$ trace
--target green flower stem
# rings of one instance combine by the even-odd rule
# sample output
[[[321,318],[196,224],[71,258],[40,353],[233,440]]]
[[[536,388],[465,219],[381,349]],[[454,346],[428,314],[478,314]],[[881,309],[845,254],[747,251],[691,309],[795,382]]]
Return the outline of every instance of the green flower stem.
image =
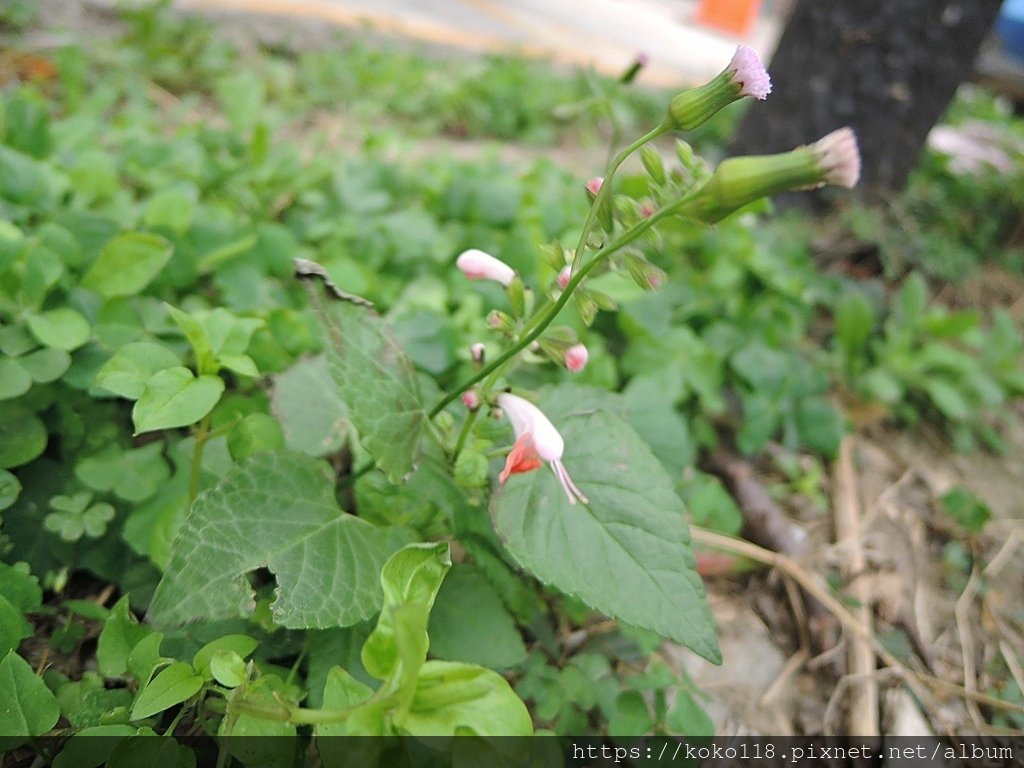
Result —
[[[464,447],[470,433],[479,413],[480,407],[469,413],[459,433],[454,449],[452,458],[453,462],[457,459]],[[482,402],[504,370],[504,365],[495,369],[491,375],[481,387],[481,408]]]
[[[651,217],[640,222],[604,247],[597,256],[572,276],[565,289],[556,301],[544,312],[538,314],[538,318],[532,326],[524,332],[517,342],[481,371],[459,386],[439,401],[429,412],[429,418],[435,417],[464,391],[498,371],[504,364],[515,356],[541,335],[566,304],[576,288],[591,271],[608,257],[635,240],[656,224],[668,217],[680,213],[692,200],[695,195],[696,189],[654,213]]]
[[[209,415],[203,417],[193,431],[195,443],[191,465],[188,499],[188,508],[190,509],[198,494],[201,472],[203,454],[206,442],[212,437],[209,430],[210,420]]]
[[[280,701],[276,704],[261,704],[254,702],[242,700],[231,703],[230,710],[233,714],[245,714],[268,720],[291,723],[297,725],[335,724],[346,721],[358,707],[353,707],[342,709],[311,709],[293,705]]]
[[[600,207],[611,193],[611,182],[616,171],[631,154],[650,141],[671,130],[671,126],[665,121],[639,138],[619,152],[610,162],[605,172],[604,180],[592,204],[575,250],[572,265],[572,273],[575,274],[580,268],[585,247],[590,234],[596,222]]]
[[[437,416],[445,407],[456,399],[462,392],[490,376],[540,336],[546,328],[568,301],[573,291],[587,274],[603,260],[599,258],[593,260],[574,275],[559,298],[543,315],[543,320],[521,336],[519,340],[489,365],[441,399],[429,412],[430,419]]]

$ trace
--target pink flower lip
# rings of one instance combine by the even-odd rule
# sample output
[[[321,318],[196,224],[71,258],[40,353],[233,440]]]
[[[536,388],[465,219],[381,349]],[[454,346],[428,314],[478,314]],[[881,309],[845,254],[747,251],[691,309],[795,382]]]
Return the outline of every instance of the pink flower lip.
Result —
[[[771,93],[772,87],[770,78],[758,54],[751,47],[739,44],[727,68],[733,72],[733,82],[740,86],[740,95],[749,96],[762,101]]]
[[[504,262],[478,249],[469,249],[460,254],[456,261],[456,265],[468,279],[475,280],[486,279],[496,281],[507,287],[515,277],[515,270]]]
[[[575,373],[582,371],[585,367],[589,358],[589,353],[587,347],[582,344],[576,344],[571,346],[566,350],[564,358],[565,365],[568,370]]]
[[[559,432],[536,406],[521,397],[504,392],[497,397],[498,404],[508,416],[516,436],[516,441],[506,460],[505,466],[499,477],[499,483],[504,484],[512,474],[528,472],[538,468],[544,462],[548,463],[571,504],[576,504],[577,500],[585,504],[589,503],[587,498],[573,482],[561,460],[564,450],[564,442]]]

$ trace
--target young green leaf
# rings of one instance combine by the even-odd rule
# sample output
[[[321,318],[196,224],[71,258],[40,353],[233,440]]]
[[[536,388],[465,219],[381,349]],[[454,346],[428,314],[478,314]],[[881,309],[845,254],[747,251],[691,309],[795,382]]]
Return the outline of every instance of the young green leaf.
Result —
[[[77,311],[68,307],[60,307],[40,313],[27,315],[26,320],[29,329],[39,342],[50,348],[68,351],[76,349],[88,341],[91,334],[91,328],[87,320]]]
[[[405,533],[397,529],[378,528],[339,510],[334,494],[334,478],[327,464],[300,454],[282,451],[257,454],[231,469],[218,484],[198,498],[174,544],[171,562],[155,592],[149,616],[157,625],[172,625],[203,619],[228,618],[251,613],[256,604],[246,574],[267,566],[277,577],[278,593],[272,608],[275,620],[290,628],[346,626],[371,617],[381,606],[380,572],[388,556],[405,541]]]
[[[231,650],[218,650],[210,660],[209,669],[212,678],[225,687],[232,688],[240,686],[247,680],[246,663],[239,654]]]
[[[114,606],[100,634],[96,655],[100,671],[107,677],[120,677],[127,671],[129,655],[134,646],[152,632],[149,628],[138,623],[130,611],[128,596],[123,596]]]
[[[328,672],[323,691],[323,710],[344,710],[356,707],[364,702],[372,696],[373,691],[370,687],[353,677],[340,666],[334,666]],[[348,729],[346,722],[318,724],[316,728],[316,734],[321,737],[355,735]]]
[[[197,693],[202,688],[204,681],[202,677],[195,674],[191,666],[182,662],[174,662],[159,672],[139,693],[132,708],[130,716],[132,720],[144,719],[185,701]]]
[[[619,418],[601,411],[567,418],[558,425],[566,445],[563,462],[590,503],[570,504],[553,474],[545,470],[513,476],[491,499],[491,513],[495,529],[514,558],[537,577],[612,617],[655,631],[685,645],[716,664],[721,659],[700,577],[696,572],[682,505],[663,469],[637,434]]]
[[[399,607],[413,605],[423,607],[428,615],[446,573],[451,566],[449,545],[444,542],[435,544],[410,544],[392,555],[382,569],[380,578],[383,594],[383,604],[377,625],[363,646],[362,657],[364,666],[369,673],[378,679],[385,680],[391,676],[400,660],[395,637],[394,612]],[[422,632],[426,638],[426,622],[424,617]]]
[[[452,736],[458,733],[482,736],[523,736],[533,734],[532,721],[524,703],[512,690],[505,679],[493,671],[467,664],[439,661],[429,661],[424,664],[416,681],[415,695],[407,712],[396,717],[395,724],[403,730],[415,736]]]
[[[195,670],[206,677],[210,676],[209,668],[214,655],[222,651],[231,651],[243,659],[252,654],[258,646],[258,641],[250,636],[241,634],[232,634],[220,637],[206,644],[196,652],[192,663]]]
[[[96,375],[93,385],[125,398],[135,400],[142,396],[146,384],[155,373],[162,370],[182,366],[179,356],[160,344],[149,342],[133,342],[123,345],[112,358],[106,362]]]
[[[222,378],[212,375],[203,375],[197,378],[188,368],[175,367],[158,371],[148,381],[142,395],[133,408],[132,416],[136,434],[157,430],[188,426],[197,422],[211,411],[220,398],[225,386]]]
[[[173,252],[173,245],[164,238],[150,233],[128,232],[116,236],[105,245],[82,279],[82,287],[93,290],[105,298],[132,295],[140,292],[156,277],[167,263]]]

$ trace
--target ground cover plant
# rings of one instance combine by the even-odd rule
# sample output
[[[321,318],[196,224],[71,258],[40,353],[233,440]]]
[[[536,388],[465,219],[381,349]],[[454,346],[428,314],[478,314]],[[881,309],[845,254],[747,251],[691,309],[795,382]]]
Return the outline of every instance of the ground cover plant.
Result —
[[[733,537],[742,528],[741,510],[703,458],[726,446],[749,458],[773,451],[790,492],[821,500],[821,464],[835,457],[850,419],[867,406],[904,421],[933,420],[961,444],[999,444],[1009,401],[1022,393],[1020,334],[1011,314],[951,311],[930,302],[927,282],[910,277],[894,295],[816,269],[804,242],[763,227],[763,196],[787,188],[854,180],[855,145],[846,131],[780,157],[707,162],[680,138],[740,96],[765,97],[768,85],[742,52],[709,86],[662,101],[658,114],[625,83],[591,77],[541,79],[522,62],[434,88],[430,61],[358,48],[293,56],[267,51],[249,68],[204,25],[170,15],[159,5],[124,13],[116,46],[13,52],[0,112],[0,599],[0,681],[12,705],[0,712],[4,747],[54,751],[44,733],[67,734],[68,765],[131,762],[132,741],[89,744],[91,735],[302,735],[286,748],[303,749],[310,735],[595,733],[607,736],[711,733],[704,695],[659,650],[666,638],[716,662],[719,648],[687,526]],[[494,160],[390,159],[394,145],[369,139],[355,152],[309,132],[310,115],[330,104],[333,91],[360,94],[351,111],[372,124],[386,114],[423,129],[551,141],[563,120],[614,121],[609,138],[638,139],[588,181],[542,158],[520,171]],[[948,496],[949,516],[974,534],[986,523],[985,506],[963,489]],[[220,759],[252,764],[263,757],[227,741]],[[187,748],[165,739],[169,762],[188,761]],[[971,552],[946,552],[961,575]],[[405,85],[382,95],[375,80]],[[1012,677],[997,694],[1013,699]],[[4,23],[28,24],[28,11]]]

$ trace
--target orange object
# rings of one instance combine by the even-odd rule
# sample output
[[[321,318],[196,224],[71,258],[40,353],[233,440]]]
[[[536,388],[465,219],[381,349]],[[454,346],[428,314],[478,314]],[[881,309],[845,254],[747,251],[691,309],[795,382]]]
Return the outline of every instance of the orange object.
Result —
[[[696,21],[701,24],[719,30],[724,31],[739,37],[746,37],[750,32],[759,11],[761,0],[700,0],[696,15]]]

